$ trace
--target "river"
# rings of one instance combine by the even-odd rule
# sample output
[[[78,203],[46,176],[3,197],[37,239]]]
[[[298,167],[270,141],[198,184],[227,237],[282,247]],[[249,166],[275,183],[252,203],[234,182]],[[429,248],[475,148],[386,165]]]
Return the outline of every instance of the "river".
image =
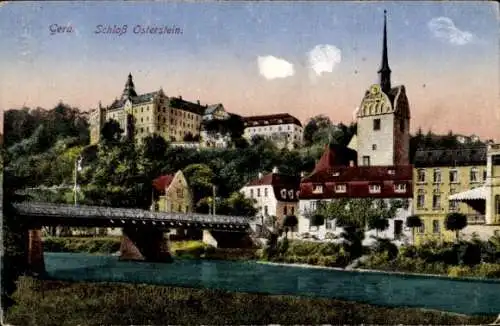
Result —
[[[97,281],[142,283],[177,286],[214,288],[232,291],[333,298],[337,299],[362,302],[385,306],[400,306],[425,308],[467,314],[491,314],[500,313],[500,280],[468,280],[439,277],[363,272],[264,264],[253,261],[229,261],[178,259],[169,264],[119,261],[117,256],[95,255],[76,253],[49,253],[45,252],[45,262],[48,278],[75,281]]]

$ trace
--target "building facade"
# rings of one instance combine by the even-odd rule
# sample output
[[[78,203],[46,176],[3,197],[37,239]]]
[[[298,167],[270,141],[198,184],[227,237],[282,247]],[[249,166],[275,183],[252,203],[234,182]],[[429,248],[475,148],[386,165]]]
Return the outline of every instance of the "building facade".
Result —
[[[218,121],[222,123],[228,120],[231,116],[224,108],[223,104],[217,104],[208,106],[202,118],[201,135],[201,141],[200,146],[206,148],[225,148],[229,147],[231,140],[231,136],[229,131],[218,128],[218,130],[210,130],[206,127],[211,124],[216,125]]]
[[[447,213],[456,212],[468,215],[468,225],[485,224],[484,215],[479,212],[464,202],[450,201],[449,196],[471,189],[481,187],[485,181],[487,173],[486,166],[487,147],[483,146],[465,149],[421,150],[416,152],[414,162],[414,171],[413,175],[415,199],[414,204],[414,213],[421,218],[423,225],[415,234],[417,244],[429,241],[454,241],[455,233],[445,229],[445,221]]]
[[[159,90],[154,92],[138,95],[134,86],[132,75],[129,74],[124,90],[120,98],[115,100],[111,105],[104,107],[100,104],[98,108],[92,111],[90,117],[90,128],[91,144],[99,143],[100,131],[106,121],[112,119],[118,122],[125,135],[133,133],[136,141],[140,142],[144,138],[149,135],[156,134],[161,136],[167,141],[199,141],[202,118],[208,106],[202,106],[199,102],[195,103],[183,100],[182,97],[169,97],[164,94],[163,90]]]
[[[264,221],[271,217],[276,217],[276,223],[281,226],[285,216],[298,215],[298,204],[299,200],[298,195],[300,181],[300,177],[291,176],[280,174],[277,168],[273,168],[273,172],[265,175],[259,174],[258,178],[253,180],[248,183],[240,190],[246,198],[254,199],[256,201],[255,206],[258,210],[257,216]]]
[[[243,137],[250,141],[256,136],[261,136],[272,141],[279,148],[287,148],[292,149],[301,145],[303,141],[303,128],[301,122],[296,118],[286,113],[267,115],[244,117],[244,133]]]
[[[186,179],[180,169],[179,171],[172,175],[160,176],[153,181],[153,187],[160,195],[158,200],[153,209],[164,212],[188,213],[193,212],[193,198],[191,190]]]

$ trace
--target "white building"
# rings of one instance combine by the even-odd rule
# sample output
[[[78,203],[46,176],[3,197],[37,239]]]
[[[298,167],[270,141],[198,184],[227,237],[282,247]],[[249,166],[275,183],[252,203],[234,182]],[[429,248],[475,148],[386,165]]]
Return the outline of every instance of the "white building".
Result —
[[[274,168],[272,173],[264,175],[260,172],[258,177],[245,185],[240,191],[248,198],[254,199],[256,202],[255,206],[258,210],[257,216],[264,220],[272,216],[276,217],[276,223],[282,223],[285,216],[294,215],[298,214],[298,194],[300,178],[298,177],[279,174],[278,169]]]
[[[292,149],[301,145],[303,141],[303,128],[301,122],[296,118],[286,113],[278,114],[247,117],[243,118],[245,127],[243,137],[250,141],[251,141],[255,135],[261,136],[267,139],[271,139],[276,145],[279,148],[287,148]]]

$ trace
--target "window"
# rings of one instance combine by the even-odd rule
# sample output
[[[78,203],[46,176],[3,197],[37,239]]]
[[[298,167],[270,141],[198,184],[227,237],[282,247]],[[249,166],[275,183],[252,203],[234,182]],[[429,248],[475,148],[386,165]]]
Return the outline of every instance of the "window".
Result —
[[[406,184],[395,184],[394,187],[394,192],[399,193],[405,193],[406,191]]]
[[[441,207],[441,195],[436,193],[434,194],[433,195],[433,206],[432,206],[434,210],[440,209]]]
[[[426,178],[426,176],[425,169],[419,169],[417,172],[417,182],[422,183],[424,183]]]
[[[260,188],[258,188],[257,191],[257,197],[260,197]]]
[[[334,222],[330,219],[326,219],[325,222],[325,228],[329,230],[333,229],[334,228],[333,223]]]
[[[319,194],[323,193],[323,186],[321,185],[314,185],[313,192],[315,194]]]
[[[418,191],[417,200],[417,208],[421,209],[424,208],[425,202],[425,193],[423,189],[419,189]]]
[[[184,211],[189,212],[189,206],[186,206],[185,210],[186,208],[186,210]]]
[[[425,224],[423,220],[422,223],[420,227],[418,229],[418,233],[422,233],[421,234],[425,233]]]
[[[377,149],[377,145],[376,144],[372,144],[372,150],[376,150]]]
[[[372,193],[380,193],[381,191],[381,186],[378,184],[370,184],[369,187],[369,192]]]
[[[496,209],[496,214],[499,215],[500,215],[500,195],[496,195],[495,197]]]
[[[379,119],[374,119],[373,122],[373,130],[380,130],[381,126],[381,120]]]
[[[433,233],[440,233],[440,227],[439,220],[433,220],[433,224],[432,222],[433,228],[432,226],[433,230]]]
[[[440,169],[434,169],[433,174],[433,182],[436,183],[441,183],[441,173]]]
[[[264,215],[267,216],[268,216],[268,206],[264,206]]]
[[[268,188],[265,188],[264,191],[264,197],[268,197]]]
[[[458,202],[454,200],[450,200],[449,203],[449,210],[452,211],[457,211],[458,209]]]
[[[286,216],[288,212],[287,211],[287,206],[284,206],[283,209],[283,215]]]
[[[346,184],[336,184],[335,187],[335,192],[338,193],[346,193]]]
[[[479,181],[478,174],[478,169],[474,167],[472,169],[471,167],[470,176],[470,180],[471,184],[473,182],[477,182]]]
[[[399,239],[401,237],[403,229],[403,221],[401,220],[395,220],[394,223],[394,237],[395,239]]]
[[[295,209],[294,208],[296,207],[292,206],[291,207],[291,215],[294,215],[295,213]]]
[[[253,198],[254,196],[254,190],[252,189],[250,189],[250,197]]]
[[[362,161],[363,159],[363,165],[365,166],[369,166],[370,164],[370,157],[368,156],[363,156]]]
[[[457,183],[458,181],[458,171],[456,170],[450,170],[449,173],[449,179],[450,183]]]
[[[485,169],[483,172],[483,181],[486,181],[487,177],[487,172]]]

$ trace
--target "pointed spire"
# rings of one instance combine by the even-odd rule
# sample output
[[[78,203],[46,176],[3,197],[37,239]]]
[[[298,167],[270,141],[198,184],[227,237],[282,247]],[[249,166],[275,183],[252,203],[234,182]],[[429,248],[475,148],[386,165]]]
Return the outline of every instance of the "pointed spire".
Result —
[[[122,96],[123,99],[130,97],[137,96],[137,94],[135,91],[135,86],[132,79],[134,79],[133,78],[130,72],[128,76],[128,77]]]
[[[380,85],[382,90],[386,93],[391,90],[391,82],[390,78],[391,72],[388,61],[387,38],[387,12],[388,11],[384,10],[384,21],[383,38],[383,42],[382,59],[381,66],[378,72],[380,76]]]

